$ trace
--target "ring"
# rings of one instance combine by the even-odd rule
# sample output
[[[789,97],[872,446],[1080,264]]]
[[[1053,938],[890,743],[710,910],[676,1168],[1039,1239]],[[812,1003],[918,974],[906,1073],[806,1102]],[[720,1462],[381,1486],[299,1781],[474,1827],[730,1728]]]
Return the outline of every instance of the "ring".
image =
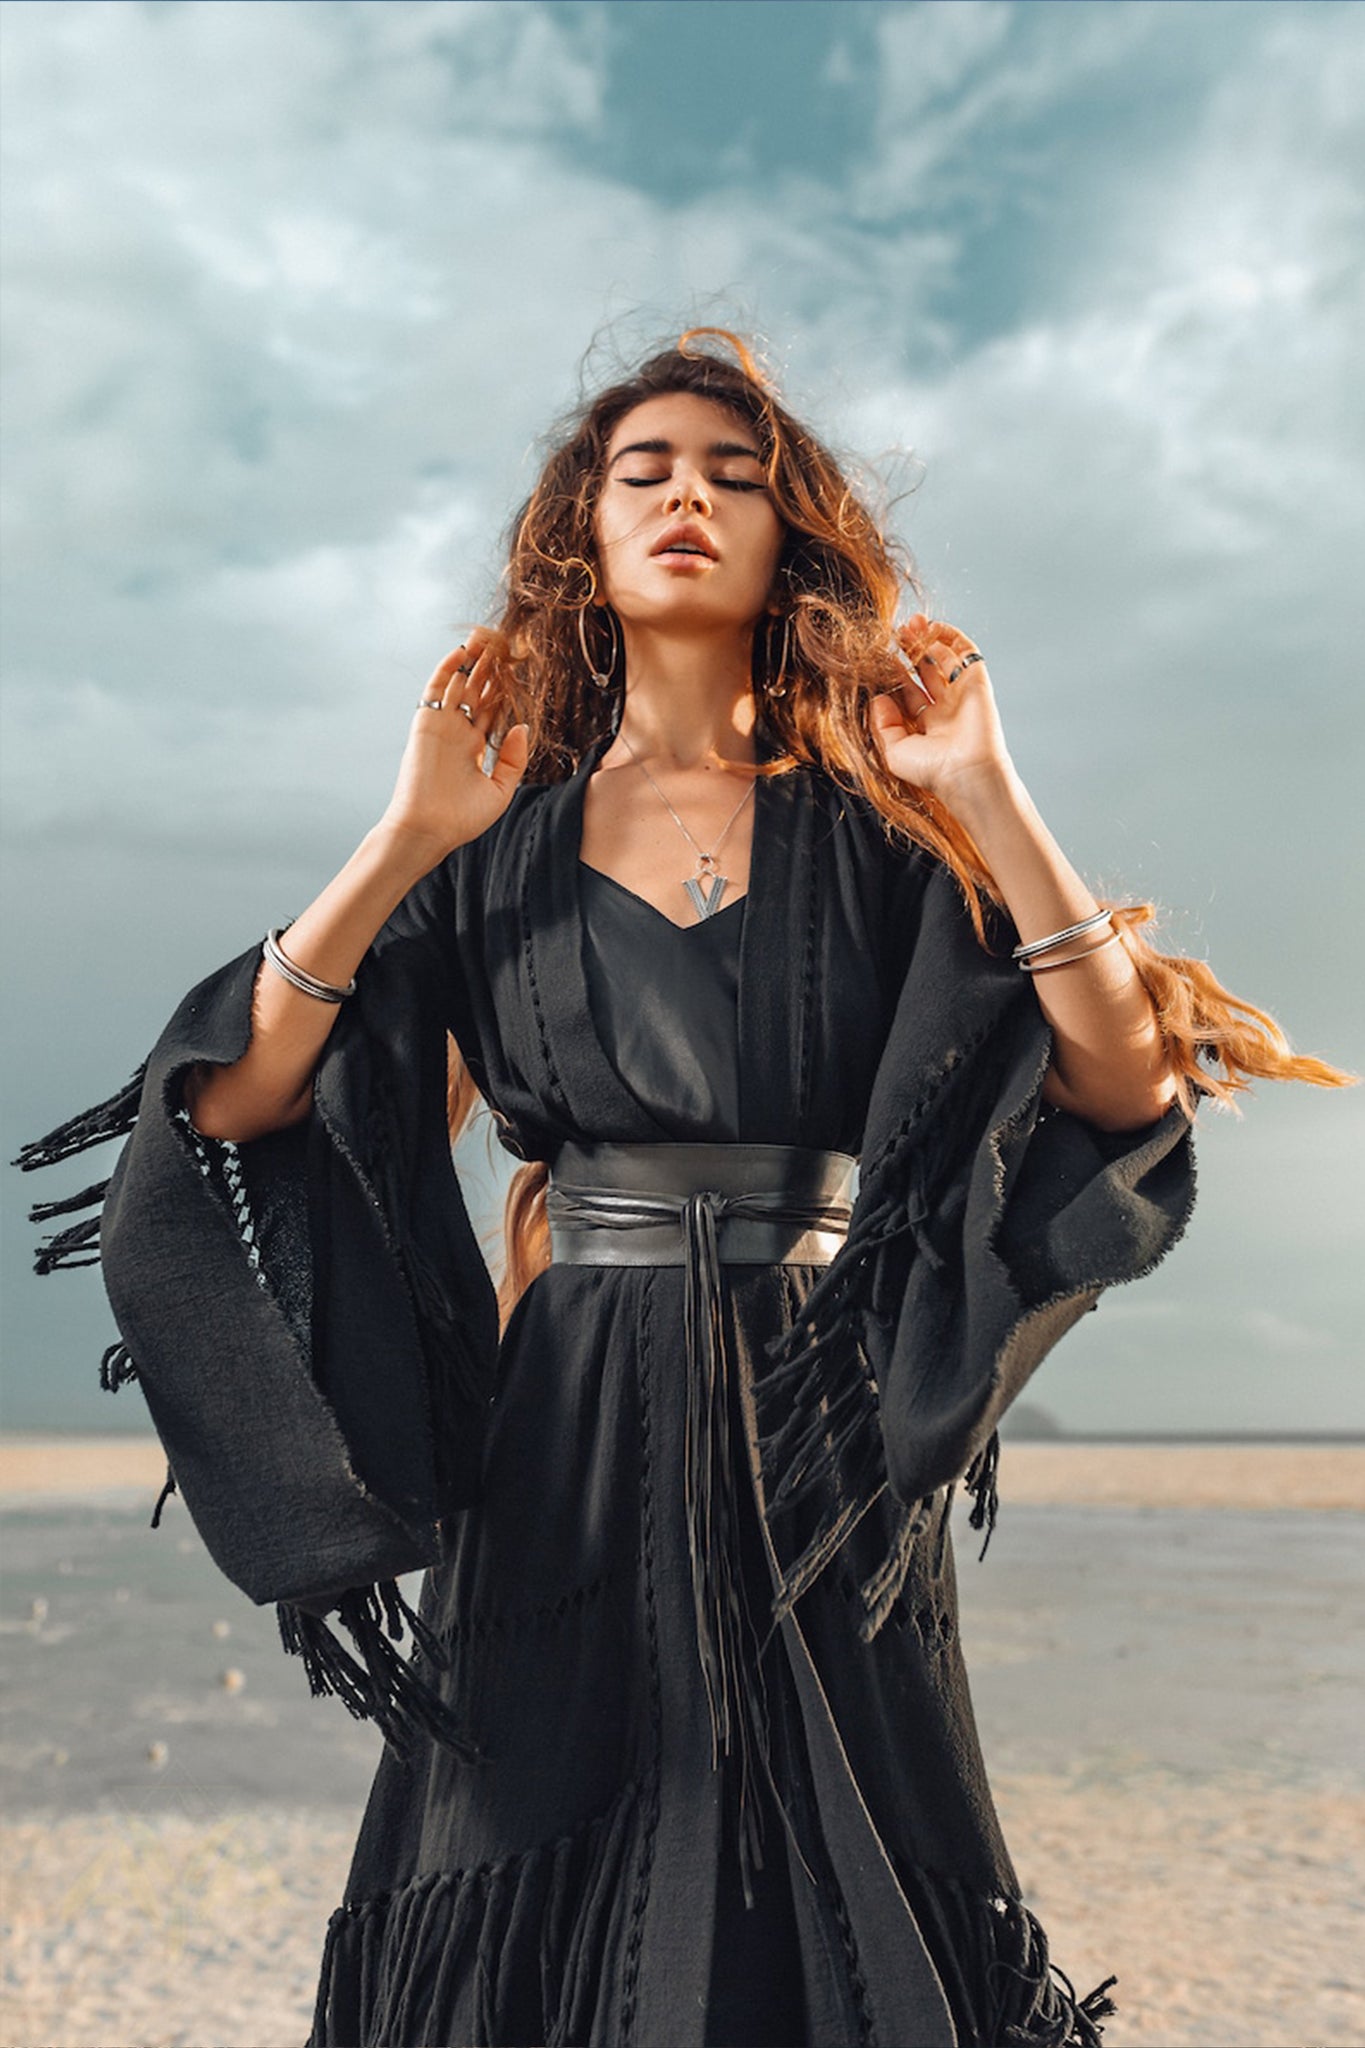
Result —
[[[467,703],[461,700],[458,707],[468,721],[472,724],[474,720],[474,711]]]
[[[466,665],[458,665],[454,673],[465,675],[470,675],[473,671],[473,663]]]
[[[975,663],[984,662],[985,656],[978,652],[973,652],[964,658],[949,674],[946,680],[950,685],[968,668]]]
[[[419,701],[418,708],[437,711],[441,711],[444,707],[441,700],[428,700],[424,699]]]

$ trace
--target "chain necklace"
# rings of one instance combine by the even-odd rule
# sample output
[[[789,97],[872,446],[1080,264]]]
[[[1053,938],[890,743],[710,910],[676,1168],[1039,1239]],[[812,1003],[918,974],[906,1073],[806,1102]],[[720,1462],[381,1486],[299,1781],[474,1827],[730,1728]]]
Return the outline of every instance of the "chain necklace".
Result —
[[[623,731],[616,734],[697,854],[697,872],[682,883],[700,921],[707,920],[719,911],[728,885],[728,877],[718,872],[716,862],[727,837],[745,805],[754,795],[757,784],[751,781],[723,829],[712,850],[704,852]]]

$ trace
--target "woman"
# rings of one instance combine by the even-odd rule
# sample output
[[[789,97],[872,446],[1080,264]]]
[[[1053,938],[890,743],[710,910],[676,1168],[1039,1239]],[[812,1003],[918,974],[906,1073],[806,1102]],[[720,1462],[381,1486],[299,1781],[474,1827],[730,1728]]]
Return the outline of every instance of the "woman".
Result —
[[[325,1953],[312,2042],[696,2044],[1096,2042],[1109,1983],[1078,2001],[1021,1899],[984,1778],[957,1641],[948,1504],[964,1480],[990,1533],[999,1417],[1046,1351],[1110,1283],[1149,1271],[1184,1228],[1193,1200],[1190,1124],[1202,1092],[1228,1099],[1249,1074],[1342,1084],[1194,962],[1159,955],[1139,935],[1150,909],[1101,907],[1052,840],[1010,761],[984,657],[961,630],[919,613],[894,628],[904,577],[832,458],[784,409],[734,336],[701,329],[584,408],[553,454],[514,531],[505,616],[441,663],[416,708],[392,803],[355,855],[294,924],[192,992],[150,1062],[137,1127],[104,1205],[105,1270],[123,1337],[106,1377],[141,1376],[175,1476],[212,1551],[254,1598],[279,1598],[287,1646],[390,1736]],[[523,1166],[509,1198],[503,1335],[450,1165],[444,1113],[448,1032],[454,1129],[481,1095]],[[135,1090],[33,1150],[36,1164],[127,1125]],[[415,1617],[386,1580],[422,1561],[432,1565]],[[391,1647],[406,1613],[420,1646],[410,1662]],[[78,1254],[93,1226],[79,1224],[54,1256]]]

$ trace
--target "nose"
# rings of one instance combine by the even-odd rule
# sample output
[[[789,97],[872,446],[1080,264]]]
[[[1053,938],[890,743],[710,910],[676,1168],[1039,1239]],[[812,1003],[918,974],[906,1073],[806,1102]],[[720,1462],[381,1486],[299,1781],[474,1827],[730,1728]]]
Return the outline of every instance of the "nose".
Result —
[[[699,472],[686,473],[679,471],[672,478],[665,508],[670,512],[692,512],[704,517],[710,516],[712,509],[712,496],[705,479]]]

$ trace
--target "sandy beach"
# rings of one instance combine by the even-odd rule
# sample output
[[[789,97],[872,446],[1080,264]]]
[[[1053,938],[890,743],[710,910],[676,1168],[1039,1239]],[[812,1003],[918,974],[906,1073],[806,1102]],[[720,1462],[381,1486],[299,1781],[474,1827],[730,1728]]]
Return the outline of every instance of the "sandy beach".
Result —
[[[1295,1508],[1325,1512],[1365,1511],[1365,1444],[1068,1443],[1063,1442],[1007,1442],[1009,1498],[1022,1504],[1261,1509]],[[33,1435],[0,1439],[0,1504],[45,1495],[64,1497],[123,1488],[159,1489],[165,1473],[165,1458],[156,1439],[129,1436],[69,1437]]]
[[[991,1779],[1024,1891],[1079,1990],[1116,1971],[1121,2012],[1105,2028],[1106,2048],[1337,2048],[1365,2041],[1365,1999],[1358,1988],[1365,1881],[1365,1775],[1357,1726],[1365,1657],[1359,1591],[1365,1452],[1360,1446],[1006,1444],[1000,1522],[984,1564],[964,1516],[956,1528],[964,1642]],[[165,1465],[152,1440],[33,1438],[0,1444],[0,1529],[6,1545],[0,1616],[11,1696],[0,1744],[5,1813],[5,1952],[0,2044],[32,2048],[299,2048],[308,2030],[323,1928],[340,1895],[377,1744],[333,1702],[310,1702],[298,1668],[280,1654],[270,1611],[255,1610],[218,1577],[178,1500],[155,1536],[145,1526]]]

